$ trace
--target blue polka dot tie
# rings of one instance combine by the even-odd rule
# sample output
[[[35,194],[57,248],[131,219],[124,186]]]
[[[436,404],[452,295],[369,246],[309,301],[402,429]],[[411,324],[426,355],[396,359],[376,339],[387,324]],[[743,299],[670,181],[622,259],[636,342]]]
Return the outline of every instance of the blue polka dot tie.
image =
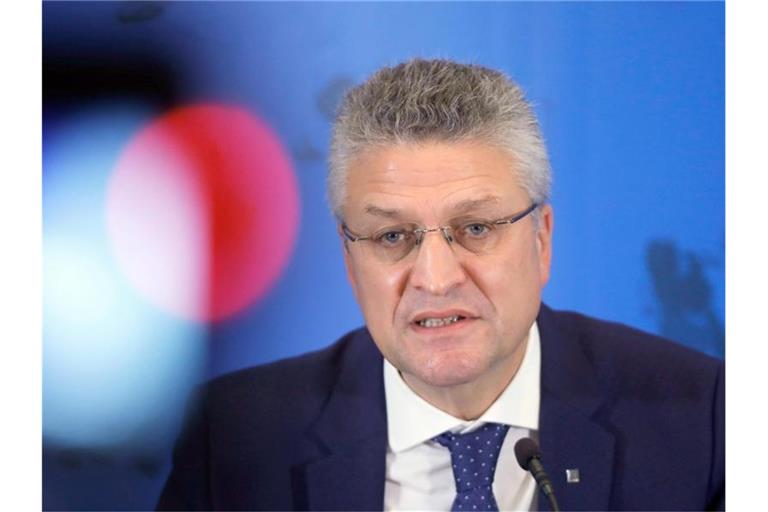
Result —
[[[505,425],[489,423],[474,431],[464,434],[455,434],[446,432],[433,439],[450,450],[457,493],[451,508],[452,512],[493,511],[500,510],[493,495],[492,486],[496,465],[501,447],[509,427]]]

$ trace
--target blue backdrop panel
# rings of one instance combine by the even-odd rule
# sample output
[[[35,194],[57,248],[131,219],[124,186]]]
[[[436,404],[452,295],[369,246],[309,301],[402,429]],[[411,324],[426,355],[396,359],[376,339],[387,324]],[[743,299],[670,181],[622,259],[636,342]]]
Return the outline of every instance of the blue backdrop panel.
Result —
[[[188,323],[158,310],[147,313],[162,332],[190,332],[193,339],[205,338],[205,349],[195,348],[194,357],[208,356],[196,380],[322,347],[363,322],[346,280],[334,221],[325,202],[324,184],[330,123],[342,91],[379,67],[416,56],[453,58],[501,69],[521,84],[539,115],[554,169],[553,205],[555,213],[553,273],[543,297],[554,308],[575,310],[639,327],[721,357],[724,352],[724,3],[607,2],[523,3],[183,3],[84,3],[50,2],[44,4],[44,145],[56,140],[84,114],[113,104],[140,103],[131,120],[109,134],[110,162],[132,135],[137,125],[172,108],[204,102],[237,105],[266,120],[288,150],[296,175],[302,208],[295,248],[283,273],[268,293],[235,315],[211,324]],[[166,438],[145,428],[132,443],[94,447],[80,436],[74,445],[46,437],[44,467],[44,505],[46,509],[151,509],[168,470],[168,441],[147,443],[152,449],[137,449],[142,440]],[[57,184],[67,180],[69,170],[51,158],[44,160],[46,245],[65,210]],[[67,191],[85,197],[102,194],[112,165],[90,166],[91,181]],[[44,351],[59,339],[55,324],[46,325]],[[136,308],[152,309],[137,296],[131,298]],[[91,147],[100,147],[99,133],[90,132]],[[46,295],[54,294],[56,283],[46,283]],[[82,167],[71,179],[84,180]]]

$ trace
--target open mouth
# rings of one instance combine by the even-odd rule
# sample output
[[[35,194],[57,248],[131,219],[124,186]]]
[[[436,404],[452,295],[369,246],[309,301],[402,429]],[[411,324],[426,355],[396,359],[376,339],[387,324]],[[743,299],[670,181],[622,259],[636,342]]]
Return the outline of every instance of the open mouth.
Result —
[[[425,328],[435,328],[448,326],[454,324],[458,322],[466,319],[466,317],[459,315],[452,315],[445,317],[430,317],[424,318],[415,322],[419,326]]]

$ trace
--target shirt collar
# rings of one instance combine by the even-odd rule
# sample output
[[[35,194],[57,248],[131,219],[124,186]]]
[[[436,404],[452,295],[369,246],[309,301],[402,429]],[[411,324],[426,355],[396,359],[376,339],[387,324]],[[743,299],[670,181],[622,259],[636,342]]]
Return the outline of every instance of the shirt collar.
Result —
[[[499,423],[538,431],[538,423],[540,399],[540,343],[538,325],[534,322],[529,330],[528,341],[523,359],[516,375],[497,399],[477,420],[468,421],[457,418],[437,408],[420,397],[404,382],[397,369],[384,359],[384,383],[386,400],[389,446],[395,454],[429,440],[445,431],[464,432],[471,431],[488,422]]]

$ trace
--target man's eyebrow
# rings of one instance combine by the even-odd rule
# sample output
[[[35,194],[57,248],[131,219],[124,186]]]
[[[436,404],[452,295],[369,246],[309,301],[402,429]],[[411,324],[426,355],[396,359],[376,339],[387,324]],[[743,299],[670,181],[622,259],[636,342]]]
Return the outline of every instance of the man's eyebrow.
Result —
[[[373,215],[387,218],[394,219],[400,218],[401,214],[400,210],[383,208],[378,206],[369,204],[365,207],[364,211],[369,214]]]
[[[488,195],[480,198],[463,200],[459,202],[450,209],[453,214],[461,214],[493,204],[500,202],[500,197],[493,195]],[[402,214],[401,210],[386,208],[370,204],[365,207],[364,211],[369,214],[390,219],[397,219],[401,218]]]
[[[454,214],[460,214],[469,212],[476,209],[499,203],[501,199],[497,196],[493,195],[488,195],[481,198],[461,201],[452,207],[451,210]]]

